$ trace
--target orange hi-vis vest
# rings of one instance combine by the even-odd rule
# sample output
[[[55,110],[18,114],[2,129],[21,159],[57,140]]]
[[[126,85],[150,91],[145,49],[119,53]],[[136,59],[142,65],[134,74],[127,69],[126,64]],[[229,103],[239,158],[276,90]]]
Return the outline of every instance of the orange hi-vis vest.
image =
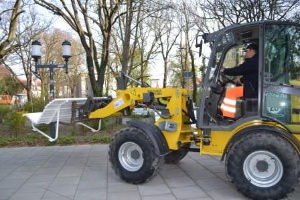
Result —
[[[223,116],[231,118],[235,118],[236,111],[236,107],[237,99],[243,96],[243,86],[237,86],[239,87],[227,88],[226,91],[225,96],[222,103],[220,108],[222,112]]]

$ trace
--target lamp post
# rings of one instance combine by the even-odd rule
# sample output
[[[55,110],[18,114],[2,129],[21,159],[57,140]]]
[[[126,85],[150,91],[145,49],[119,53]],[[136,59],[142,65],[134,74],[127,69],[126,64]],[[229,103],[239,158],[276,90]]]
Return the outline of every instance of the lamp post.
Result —
[[[62,44],[62,56],[64,59],[65,63],[63,64],[54,64],[53,61],[49,64],[39,64],[39,61],[41,57],[41,43],[38,41],[36,40],[32,42],[32,58],[34,59],[35,65],[35,72],[37,75],[39,67],[40,68],[49,68],[50,76],[50,101],[54,99],[55,95],[54,97],[54,68],[65,68],[65,72],[68,73],[68,62],[71,56],[71,44],[69,41],[65,40]],[[57,123],[54,122],[50,123],[50,137],[54,138],[55,136],[55,128],[56,124]]]

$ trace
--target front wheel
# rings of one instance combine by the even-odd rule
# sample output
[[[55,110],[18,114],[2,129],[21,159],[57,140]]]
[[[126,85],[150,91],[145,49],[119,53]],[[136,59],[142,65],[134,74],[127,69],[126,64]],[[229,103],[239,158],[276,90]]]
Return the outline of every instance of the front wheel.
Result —
[[[236,186],[238,190],[244,194],[244,195],[254,199],[277,199],[285,197],[288,193],[292,192],[294,188],[297,184],[300,172],[299,168],[300,164],[300,161],[298,153],[290,143],[275,133],[270,131],[260,130],[256,131],[245,136],[234,144],[227,155],[226,162],[227,172],[232,181]]]
[[[160,167],[163,163],[163,157],[156,155],[155,150],[153,144],[151,140],[147,134],[141,130],[137,128],[130,127],[123,129],[118,133],[116,135],[109,145],[109,159],[115,172],[124,180],[131,183],[141,183],[146,181],[153,177],[159,171]]]

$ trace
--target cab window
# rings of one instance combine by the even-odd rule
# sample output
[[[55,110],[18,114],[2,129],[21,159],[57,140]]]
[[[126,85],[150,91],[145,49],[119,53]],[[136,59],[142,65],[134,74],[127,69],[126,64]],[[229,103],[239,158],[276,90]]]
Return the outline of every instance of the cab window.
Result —
[[[300,50],[300,28],[296,26],[286,25],[273,25],[275,24],[266,26],[265,44],[264,75],[263,99],[264,105],[263,115],[285,123],[293,129],[295,127],[291,124],[300,124]]]
[[[289,84],[293,85],[300,86],[300,55],[299,51],[300,43],[300,32],[299,28],[293,26],[279,25],[271,25],[266,28],[266,33],[265,56],[265,80],[268,82],[278,84]]]

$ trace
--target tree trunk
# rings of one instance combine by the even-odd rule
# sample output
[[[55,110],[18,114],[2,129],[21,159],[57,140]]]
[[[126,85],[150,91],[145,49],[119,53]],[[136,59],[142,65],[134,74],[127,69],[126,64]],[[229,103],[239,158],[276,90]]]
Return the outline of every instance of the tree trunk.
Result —
[[[128,69],[128,61],[130,46],[131,27],[131,25],[133,17],[133,11],[132,9],[133,1],[127,0],[126,13],[125,38],[124,37],[122,56],[122,71],[125,73],[127,73]],[[126,81],[122,75],[118,78],[117,88],[122,90],[126,89],[127,85]]]
[[[94,95],[98,94],[97,93],[97,83],[95,77],[94,66],[93,55],[92,57],[90,53],[87,53],[86,60],[88,71],[89,76],[92,89]]]
[[[163,82],[163,88],[166,88],[167,84],[167,66],[168,64],[167,59],[164,59],[164,67]]]

